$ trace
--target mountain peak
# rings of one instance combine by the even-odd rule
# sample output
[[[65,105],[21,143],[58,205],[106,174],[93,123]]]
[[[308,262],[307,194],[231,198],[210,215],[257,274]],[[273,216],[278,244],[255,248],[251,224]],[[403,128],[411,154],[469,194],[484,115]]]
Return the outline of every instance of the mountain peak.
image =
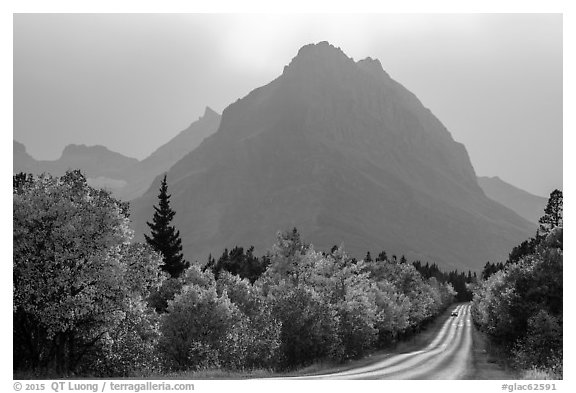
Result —
[[[380,77],[383,75],[389,78],[389,76],[383,68],[380,61],[376,58],[367,57],[364,59],[360,60],[356,63],[359,68],[369,73],[374,76]]]
[[[298,53],[296,57],[324,54],[336,54],[348,58],[348,56],[342,51],[340,47],[337,47],[331,44],[327,41],[322,41],[315,44],[313,43],[305,45],[299,49]]]
[[[326,41],[322,41],[315,44],[308,44],[300,48],[297,54],[292,60],[289,65],[284,68],[284,73],[288,73],[292,71],[298,72],[298,70],[315,69],[320,70],[338,68],[354,65],[354,61],[343,52],[342,49],[331,44]]]
[[[207,118],[211,118],[220,117],[220,115],[215,111],[208,106],[206,106],[204,113],[200,118],[202,119]]]

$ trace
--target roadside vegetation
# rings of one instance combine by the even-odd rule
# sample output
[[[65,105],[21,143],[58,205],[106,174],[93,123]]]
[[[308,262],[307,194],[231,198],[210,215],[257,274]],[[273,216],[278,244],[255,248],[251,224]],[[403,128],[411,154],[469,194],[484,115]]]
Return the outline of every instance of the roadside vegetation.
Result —
[[[352,258],[339,246],[323,252],[303,240],[296,229],[277,234],[276,242],[263,257],[255,257],[252,248],[235,247],[225,251],[217,261],[211,256],[205,264],[190,264],[182,257],[179,233],[170,223],[175,214],[168,205],[170,197],[164,179],[145,244],[134,242],[129,223],[129,205],[111,197],[108,192],[90,187],[80,171],[71,171],[61,177],[16,174],[13,179],[13,305],[14,375],[32,378],[65,377],[168,377],[172,375],[259,375],[293,370],[321,363],[336,364],[361,357],[379,348],[384,348],[420,330],[441,313],[459,296],[451,282],[462,283],[473,277],[470,273],[443,273],[434,265],[408,262],[405,258],[388,257],[383,251],[373,260],[369,253],[363,261]]]
[[[525,241],[513,249],[506,263],[487,264],[482,275],[482,279],[475,287],[472,306],[472,314],[475,324],[509,357],[509,361],[524,379],[562,379],[563,339],[563,211],[562,192],[556,189],[551,195],[540,222],[540,226],[535,237]]]

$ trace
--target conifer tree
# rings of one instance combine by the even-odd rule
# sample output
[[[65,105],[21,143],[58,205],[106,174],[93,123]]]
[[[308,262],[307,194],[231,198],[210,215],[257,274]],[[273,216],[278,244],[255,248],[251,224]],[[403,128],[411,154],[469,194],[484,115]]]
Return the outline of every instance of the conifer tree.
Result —
[[[166,174],[161,184],[160,192],[158,196],[159,202],[158,207],[154,206],[155,211],[152,223],[148,222],[147,223],[151,230],[151,236],[145,235],[145,239],[151,247],[162,255],[164,264],[161,266],[162,270],[170,274],[171,277],[175,278],[179,277],[184,270],[189,267],[189,263],[183,259],[180,232],[175,230],[175,227],[170,224],[175,215],[175,211],[170,208]]]
[[[371,251],[368,251],[364,260],[366,262],[372,262],[372,258],[370,252]]]
[[[539,220],[540,225],[539,229],[540,235],[545,235],[549,233],[555,227],[563,225],[563,194],[561,190],[555,189],[550,195],[547,205],[544,210],[545,214]]]

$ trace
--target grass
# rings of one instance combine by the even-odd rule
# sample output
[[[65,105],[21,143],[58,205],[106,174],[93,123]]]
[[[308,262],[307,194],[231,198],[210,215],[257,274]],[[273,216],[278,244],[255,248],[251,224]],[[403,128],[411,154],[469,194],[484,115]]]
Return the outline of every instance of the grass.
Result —
[[[520,379],[529,380],[563,380],[562,376],[552,371],[538,368],[531,368],[533,369],[523,370],[520,373]]]
[[[518,372],[513,369],[506,354],[502,348],[492,343],[484,332],[480,332],[474,325],[472,328],[472,359],[473,371],[466,379],[494,380],[519,379]]]
[[[177,380],[232,380],[249,379],[268,378],[275,375],[273,371],[264,369],[246,370],[240,370],[232,371],[220,369],[202,369],[204,370],[175,372],[174,373],[160,374],[143,377],[143,379]]]

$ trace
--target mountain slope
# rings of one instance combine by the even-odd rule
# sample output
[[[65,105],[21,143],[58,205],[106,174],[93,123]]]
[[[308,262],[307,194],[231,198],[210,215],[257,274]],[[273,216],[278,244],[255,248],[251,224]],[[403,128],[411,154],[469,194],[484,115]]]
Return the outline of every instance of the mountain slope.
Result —
[[[546,198],[534,195],[503,181],[498,176],[493,177],[478,177],[478,182],[481,187],[487,196],[492,199],[514,211],[522,217],[537,225],[539,219],[544,213],[547,202]]]
[[[31,156],[27,153],[26,148],[23,144],[13,140],[13,173],[25,172],[26,173],[39,173],[40,171],[38,162]]]
[[[125,200],[130,200],[142,195],[150,186],[155,177],[165,172],[174,164],[187,154],[196,148],[205,138],[214,133],[218,129],[220,122],[220,115],[207,106],[204,115],[168,142],[161,146],[145,159],[139,162],[130,172],[130,180],[126,187],[118,191],[117,196]]]
[[[433,260],[450,267],[479,269],[486,261],[503,259],[511,248],[533,232],[532,226],[512,211],[486,197],[478,185],[475,173],[464,146],[454,141],[448,131],[418,99],[386,74],[378,61],[370,58],[356,62],[326,42],[303,47],[279,77],[267,85],[256,89],[224,110],[219,130],[169,170],[168,179],[177,226],[181,231],[186,258],[203,261],[209,253],[218,254],[226,247],[253,244],[260,253],[272,246],[276,231],[297,226],[305,238],[322,250],[343,242],[349,254],[362,258],[368,250],[383,250],[425,260]],[[134,225],[139,236],[146,230],[145,221],[150,220],[159,182],[157,178],[153,187],[132,204]]]

